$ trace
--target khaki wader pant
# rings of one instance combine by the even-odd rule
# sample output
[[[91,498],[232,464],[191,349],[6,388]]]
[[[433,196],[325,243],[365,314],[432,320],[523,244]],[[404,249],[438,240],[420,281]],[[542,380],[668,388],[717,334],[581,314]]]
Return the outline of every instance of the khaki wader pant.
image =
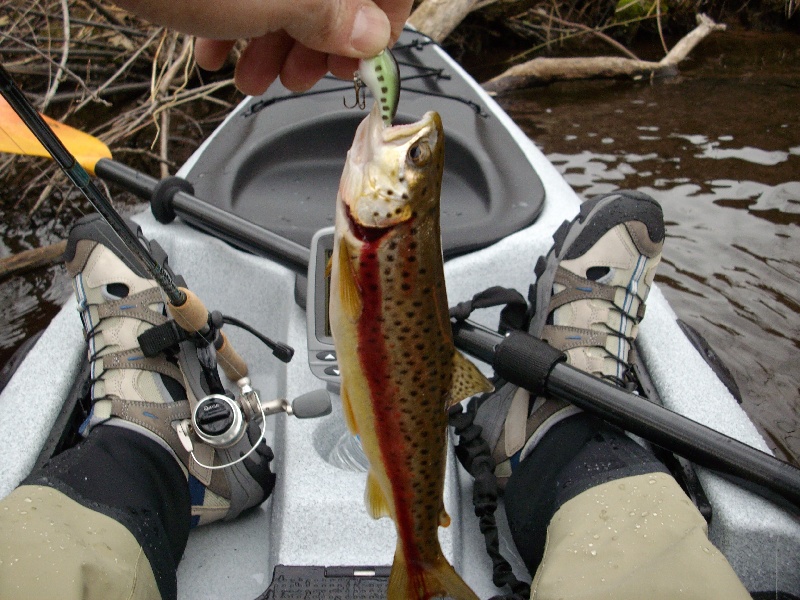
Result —
[[[654,473],[619,479],[591,488],[566,502],[555,514],[548,527],[545,553],[532,584],[531,598],[538,600],[662,600],[685,599],[710,600],[752,600],[725,558],[708,540],[706,522],[673,478],[665,473]]]
[[[57,490],[43,486],[25,485],[18,488],[0,502],[0,600],[160,600],[160,594],[148,560],[139,544],[127,528],[112,518],[83,506]]]
[[[545,555],[533,581],[531,597],[537,600],[642,600],[703,599],[747,600],[751,598],[721,553],[708,541],[705,521],[670,475],[656,473],[620,479],[591,488],[565,503],[555,514],[549,525]],[[129,530],[113,519],[81,505],[51,487],[22,486],[0,502],[0,600],[56,599],[67,600],[104,600],[120,598],[135,600],[160,600],[160,595],[147,557]]]

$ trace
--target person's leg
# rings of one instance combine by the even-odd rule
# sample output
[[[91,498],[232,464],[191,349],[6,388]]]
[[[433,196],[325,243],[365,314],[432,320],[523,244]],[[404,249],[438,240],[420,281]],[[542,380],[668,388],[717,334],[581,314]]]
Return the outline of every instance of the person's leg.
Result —
[[[61,598],[66,600],[84,598],[172,598],[176,597],[175,570],[186,545],[190,522],[190,499],[185,475],[172,455],[159,444],[141,434],[121,428],[97,427],[88,439],[54,458],[0,502],[0,591],[0,598]]]
[[[92,409],[81,430],[85,441],[50,460],[0,503],[0,598],[176,598],[175,571],[186,544],[190,527],[220,519],[232,519],[246,509],[260,504],[270,493],[275,482],[269,466],[273,454],[263,441],[246,460],[225,469],[208,469],[199,464],[224,465],[249,450],[257,434],[256,426],[230,449],[216,450],[193,439],[194,458],[185,450],[175,426],[189,416],[190,404],[209,392],[191,342],[146,358],[139,345],[140,334],[168,323],[160,290],[132,259],[105,222],[94,215],[79,222],[71,232],[66,253],[67,268],[72,276],[88,344]],[[150,251],[163,254],[154,244]]]
[[[533,396],[508,384],[481,405],[475,422],[484,427],[497,466],[496,475],[505,486],[505,505],[511,532],[522,558],[534,576],[531,597],[539,599],[624,598],[750,598],[730,566],[708,540],[705,521],[676,482],[649,449],[633,441],[625,433],[555,398]],[[528,331],[566,353],[568,364],[625,388],[632,382],[629,354],[660,257],[665,233],[660,205],[650,198],[635,192],[619,192],[584,202],[578,217],[556,231],[554,248],[536,266],[537,283],[531,288],[532,314]]]

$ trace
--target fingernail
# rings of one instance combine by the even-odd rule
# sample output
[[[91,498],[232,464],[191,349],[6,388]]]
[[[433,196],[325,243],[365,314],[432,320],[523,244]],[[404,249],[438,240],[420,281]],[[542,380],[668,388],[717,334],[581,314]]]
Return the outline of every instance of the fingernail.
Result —
[[[356,52],[371,56],[375,55],[387,46],[390,34],[390,25],[387,17],[383,11],[372,5],[364,5],[358,10],[354,22],[350,42],[352,47]]]

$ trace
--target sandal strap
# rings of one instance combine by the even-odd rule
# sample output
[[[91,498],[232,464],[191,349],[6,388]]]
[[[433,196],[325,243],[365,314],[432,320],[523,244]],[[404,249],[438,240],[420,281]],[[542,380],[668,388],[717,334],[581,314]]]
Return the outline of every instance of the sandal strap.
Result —
[[[140,426],[156,435],[169,446],[181,462],[203,485],[216,494],[226,498],[230,498],[230,487],[222,470],[210,470],[198,464],[185,449],[172,422],[191,418],[191,409],[188,399],[172,402],[154,402],[132,401],[111,397],[111,416]],[[194,451],[204,464],[212,464],[215,459],[215,450],[206,444],[194,443]]]
[[[189,454],[181,443],[176,431],[172,426],[173,422],[190,418],[191,414],[188,400],[163,403],[157,402],[130,401],[115,397],[111,399],[111,416],[136,424],[150,431],[166,442],[184,464],[188,463]]]
[[[561,284],[565,289],[553,295],[548,308],[548,314],[562,306],[576,301],[594,299],[604,300],[614,304],[616,293],[616,288],[580,276],[559,265],[555,273],[554,284]]]
[[[107,354],[102,357],[102,362],[104,371],[112,369],[134,369],[155,372],[169,377],[184,385],[184,379],[181,370],[174,364],[162,357],[145,357],[139,349],[132,349]]]
[[[543,328],[541,339],[561,351],[566,351],[574,348],[599,346],[605,348],[608,337],[607,333],[595,330],[568,326],[560,326],[547,324]]]
[[[160,325],[168,320],[166,316],[149,308],[149,305],[163,303],[163,299],[159,288],[155,287],[115,300],[110,300],[98,305],[97,309],[99,318],[122,317],[137,319],[153,325]]]

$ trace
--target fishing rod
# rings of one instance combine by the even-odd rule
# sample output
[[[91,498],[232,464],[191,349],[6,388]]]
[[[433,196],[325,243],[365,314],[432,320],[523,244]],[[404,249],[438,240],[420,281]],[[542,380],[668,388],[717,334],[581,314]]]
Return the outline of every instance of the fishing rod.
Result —
[[[186,294],[181,291],[168,273],[141,244],[109,201],[90,178],[87,172],[75,159],[24,95],[4,67],[0,64],[0,92],[58,165],[108,223],[141,264],[153,277],[174,306],[182,306],[186,301]]]
[[[210,332],[208,311],[198,297],[187,289],[178,287],[170,274],[150,253],[140,242],[111,203],[90,178],[88,172],[65,146],[19,88],[4,67],[0,64],[0,93],[30,131],[69,178],[110,226],[127,248],[153,278],[169,300],[167,306],[171,315],[185,331],[202,335]],[[248,375],[248,369],[246,363],[231,346],[224,332],[217,330],[220,343],[216,350],[220,365],[231,381],[240,381]]]

